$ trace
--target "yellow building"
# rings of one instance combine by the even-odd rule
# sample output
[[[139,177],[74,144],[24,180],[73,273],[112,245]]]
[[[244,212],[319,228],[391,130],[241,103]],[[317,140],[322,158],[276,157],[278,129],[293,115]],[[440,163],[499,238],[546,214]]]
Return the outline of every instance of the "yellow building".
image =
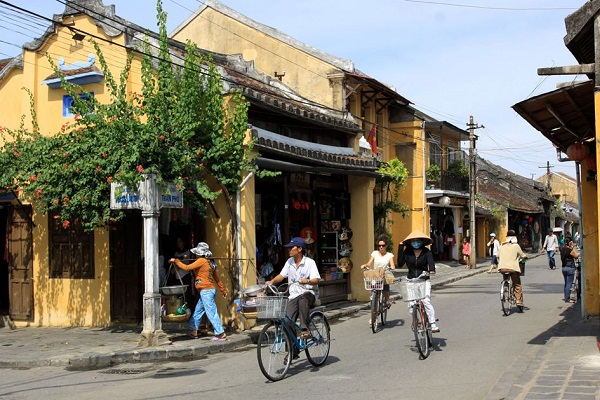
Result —
[[[600,102],[600,94],[596,89],[599,85],[597,44],[600,39],[597,35],[597,27],[600,22],[600,0],[587,1],[579,10],[565,18],[566,31],[565,44],[579,64],[574,66],[540,68],[538,73],[543,75],[558,74],[569,74],[588,75],[591,80],[579,82],[573,81],[553,91],[522,101],[512,107],[557,148],[557,156],[559,160],[564,160],[567,153],[572,160],[577,162],[577,184],[580,188],[581,233],[583,238],[582,296],[581,309],[584,317],[600,314],[600,267],[599,256],[600,238],[598,234],[600,223],[598,216],[600,205],[597,183],[598,156],[600,149],[600,119],[598,113]]]
[[[372,131],[376,138],[377,156],[378,161],[386,161],[396,157],[407,164],[410,176],[408,186],[402,191],[400,200],[408,204],[410,211],[407,219],[398,214],[392,215],[389,227],[393,243],[397,245],[415,228],[429,233],[431,225],[437,225],[438,212],[452,214],[452,240],[459,240],[468,196],[466,188],[456,190],[440,187],[426,193],[425,169],[434,162],[445,171],[449,164],[460,152],[461,141],[468,140],[468,133],[445,122],[437,121],[410,106],[411,102],[402,96],[392,87],[382,83],[358,70],[352,61],[328,54],[290,37],[284,33],[253,20],[215,0],[207,0],[170,34],[176,40],[184,41],[189,39],[210,50],[230,54],[241,54],[244,60],[251,61],[258,70],[279,80],[303,96],[318,104],[349,114],[362,127],[362,135],[357,135],[352,146],[358,150],[360,138],[366,139]],[[354,245],[353,260],[355,264],[367,262],[375,242],[372,229],[367,229],[353,242],[369,244],[364,248]],[[447,259],[458,259],[458,252],[456,242],[447,253]],[[439,198],[450,197],[448,207],[440,207]],[[353,281],[353,286],[363,285],[358,275]],[[366,292],[353,297],[363,299],[368,297]],[[375,195],[375,203],[381,200]]]
[[[235,197],[235,219],[230,218],[231,207],[222,197],[210,205],[208,215],[203,217],[191,208],[162,210],[159,225],[167,257],[174,252],[177,238],[183,238],[186,249],[201,241],[208,242],[214,255],[222,260],[222,279],[231,296],[227,299],[216,298],[224,324],[240,326],[233,302],[240,289],[256,283],[267,260],[277,273],[287,259],[287,250],[281,246],[294,236],[310,237],[309,254],[318,259],[325,280],[321,285],[321,302],[353,298],[352,287],[364,289],[357,275],[339,269],[353,251],[366,258],[373,231],[358,228],[373,225],[373,198],[376,164],[374,157],[361,155],[358,146],[359,125],[347,114],[311,103],[282,82],[255,70],[252,64],[235,55],[213,54],[228,89],[241,91],[250,104],[248,120],[251,125],[249,132],[256,141],[257,167],[280,171],[278,176],[258,180],[253,174],[245,176]],[[131,210],[125,220],[106,229],[98,229],[92,234],[80,234],[73,225],[68,229],[53,229],[52,216],[39,214],[12,193],[5,193],[0,199],[1,234],[8,237],[9,276],[0,276],[0,285],[10,287],[10,299],[1,308],[7,308],[18,325],[55,326],[98,326],[141,322],[144,283],[142,219],[139,212]],[[133,48],[146,30],[116,16],[113,7],[97,2],[85,2],[90,11],[76,11],[77,1],[71,3],[44,36],[24,47],[21,55],[0,63],[0,97],[12,99],[9,110],[0,116],[0,126],[17,130],[22,115],[30,116],[29,96],[21,88],[25,87],[31,91],[41,133],[54,133],[75,117],[70,113],[71,101],[57,80],[46,55],[63,68],[68,80],[82,85],[102,103],[109,99],[102,72],[95,63],[94,48],[85,36],[94,37],[100,46],[114,77],[119,75],[129,54],[134,54],[128,90],[131,94],[141,90],[140,57]],[[348,227],[355,227],[352,242],[339,234]],[[172,42],[179,51],[184,44]],[[82,249],[78,252],[63,251],[71,248]],[[32,129],[31,122],[27,119],[26,129]]]

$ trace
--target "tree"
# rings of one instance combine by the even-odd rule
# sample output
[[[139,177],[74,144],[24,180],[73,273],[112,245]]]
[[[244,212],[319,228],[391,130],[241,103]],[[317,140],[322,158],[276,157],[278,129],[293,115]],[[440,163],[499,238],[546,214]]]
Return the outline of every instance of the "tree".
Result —
[[[109,209],[110,182],[119,182],[129,187],[136,187],[144,173],[157,172],[159,185],[171,180],[183,192],[185,204],[206,211],[206,201],[213,201],[223,192],[227,197],[240,183],[243,171],[253,171],[253,142],[246,143],[248,104],[239,92],[233,94],[233,113],[227,113],[220,74],[208,55],[201,54],[192,42],[186,43],[184,64],[174,64],[166,31],[166,14],[157,0],[157,13],[159,35],[157,56],[148,38],[141,47],[143,87],[141,93],[128,94],[128,84],[134,52],[130,54],[118,80],[112,75],[98,42],[93,41],[111,99],[108,104],[101,104],[83,88],[69,83],[59,69],[53,65],[65,91],[74,98],[74,110],[77,114],[73,123],[66,123],[57,134],[41,135],[36,119],[33,96],[29,92],[33,131],[24,130],[24,116],[18,129],[1,129],[4,143],[0,150],[0,187],[19,192],[38,212],[54,214],[56,221],[66,228],[75,220],[88,231],[123,217],[122,213]],[[214,180],[221,187],[212,191],[208,179]]]
[[[377,172],[381,174],[381,178],[378,178],[376,184],[379,194],[378,202],[374,206],[375,235],[376,239],[380,234],[386,234],[390,239],[388,246],[388,251],[392,251],[393,247],[389,230],[390,216],[390,212],[395,212],[400,214],[404,218],[408,215],[409,207],[405,204],[398,201],[400,189],[405,186],[408,178],[408,171],[403,162],[395,158],[386,163],[382,163]]]

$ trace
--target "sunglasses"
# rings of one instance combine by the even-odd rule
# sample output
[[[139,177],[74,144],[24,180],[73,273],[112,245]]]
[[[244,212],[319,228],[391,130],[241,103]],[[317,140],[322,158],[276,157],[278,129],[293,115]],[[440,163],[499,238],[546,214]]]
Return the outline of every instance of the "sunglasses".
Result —
[[[384,244],[378,244],[378,247],[385,247],[388,245]]]

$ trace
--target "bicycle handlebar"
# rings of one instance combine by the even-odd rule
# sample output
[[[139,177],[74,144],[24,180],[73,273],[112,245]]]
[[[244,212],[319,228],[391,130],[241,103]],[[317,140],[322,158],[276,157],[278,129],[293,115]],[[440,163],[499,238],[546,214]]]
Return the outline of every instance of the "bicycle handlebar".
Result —
[[[414,278],[404,278],[408,281],[412,281],[412,282],[420,280],[425,280],[429,278],[430,276],[429,272],[427,271],[423,271],[418,277]]]

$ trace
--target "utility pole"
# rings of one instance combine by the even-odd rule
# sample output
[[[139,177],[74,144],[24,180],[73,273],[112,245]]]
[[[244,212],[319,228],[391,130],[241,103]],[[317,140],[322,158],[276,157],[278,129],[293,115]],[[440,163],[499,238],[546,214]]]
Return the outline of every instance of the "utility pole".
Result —
[[[546,184],[548,192],[551,192],[551,177],[552,177],[550,169],[554,167],[554,165],[550,165],[549,161],[548,160],[546,166],[540,166],[537,168],[545,168],[546,170],[546,177],[547,181]]]
[[[476,260],[477,253],[476,246],[476,214],[475,210],[476,196],[476,164],[477,160],[476,151],[476,141],[478,137],[474,133],[475,129],[484,128],[484,126],[475,124],[472,116],[470,116],[469,122],[467,125],[469,129],[469,139],[470,143],[469,152],[469,211],[470,223],[469,232],[471,251],[469,269],[475,269],[477,261]]]

